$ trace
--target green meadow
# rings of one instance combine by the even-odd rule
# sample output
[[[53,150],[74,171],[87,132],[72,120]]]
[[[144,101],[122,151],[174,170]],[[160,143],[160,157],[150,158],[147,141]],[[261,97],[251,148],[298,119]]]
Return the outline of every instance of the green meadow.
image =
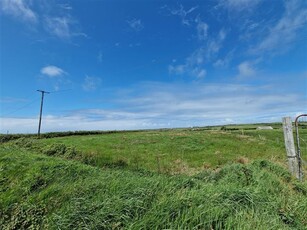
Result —
[[[292,177],[286,167],[286,156],[281,125],[275,123],[274,130],[256,130],[254,125],[242,126],[141,131],[135,132],[112,132],[108,133],[66,136],[62,134],[58,137],[47,135],[39,139],[33,136],[24,136],[6,141],[2,141],[0,148],[0,226],[4,229],[253,229],[307,229],[307,183],[305,179],[301,182]],[[307,129],[301,129],[302,140],[307,137]],[[305,155],[305,145],[301,151]]]
[[[66,149],[70,151],[75,150],[77,157],[85,159],[92,165],[100,167],[107,165],[124,165],[132,169],[143,169],[158,172],[173,173],[183,173],[192,174],[207,168],[212,168],[219,167],[228,163],[242,161],[247,162],[259,159],[266,159],[285,164],[286,156],[283,137],[283,132],[280,125],[273,130],[257,130],[251,126],[237,126],[235,130],[232,127],[225,131],[220,128],[204,129],[178,129],[154,131],[124,132],[119,132],[104,134],[93,135],[71,136],[58,137],[54,138],[32,139],[32,145],[49,155],[65,154]],[[306,136],[306,130],[302,133]],[[21,142],[21,146],[25,144]]]
[[[92,161],[94,165],[99,166],[121,163],[133,168],[140,168],[155,171],[176,171],[176,167],[186,167],[186,170],[200,170],[203,168],[220,166],[230,162],[234,162],[242,157],[252,160],[260,158],[275,158],[281,161],[285,159],[285,153],[282,133],[281,130],[265,131],[247,131],[242,135],[242,131],[233,132],[198,130],[194,131],[188,130],[170,130],[168,131],[150,131],[125,133],[125,132],[114,133],[103,135],[70,136],[66,137],[52,138],[37,140],[33,138],[32,145],[41,147],[47,154],[51,155],[63,151],[65,152],[65,148],[73,148],[80,154]]]

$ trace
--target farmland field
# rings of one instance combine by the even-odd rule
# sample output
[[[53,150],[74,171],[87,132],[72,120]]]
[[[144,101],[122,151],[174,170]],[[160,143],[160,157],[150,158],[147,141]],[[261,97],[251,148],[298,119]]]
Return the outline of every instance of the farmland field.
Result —
[[[31,136],[9,141],[0,145],[0,225],[7,229],[33,228],[64,229],[84,228],[89,229],[254,229],[307,229],[307,187],[306,180],[299,182],[290,175],[286,169],[286,157],[281,126],[275,123],[274,130],[256,130],[254,125],[206,129],[202,128],[142,131],[134,132],[119,132],[91,135],[77,135],[38,139]],[[301,132],[302,139],[307,137],[307,130]]]
[[[255,130],[256,126],[246,126],[240,126],[230,127],[228,131],[224,131],[219,128],[214,128],[210,130],[202,129],[178,129],[159,131],[119,132],[102,135],[66,136],[67,137],[48,138],[39,140],[33,139],[31,143],[48,152],[48,149],[54,149],[54,152],[61,151],[68,147],[75,150],[95,166],[102,166],[112,164],[122,164],[135,169],[142,169],[170,173],[185,173],[192,174],[207,168],[213,168],[221,166],[225,164],[240,161],[251,161],[257,159],[266,159],[285,164],[286,158],[283,136],[283,132],[280,125],[275,125],[275,130]],[[305,138],[307,131],[305,128],[301,134]],[[305,148],[302,152],[304,155]]]

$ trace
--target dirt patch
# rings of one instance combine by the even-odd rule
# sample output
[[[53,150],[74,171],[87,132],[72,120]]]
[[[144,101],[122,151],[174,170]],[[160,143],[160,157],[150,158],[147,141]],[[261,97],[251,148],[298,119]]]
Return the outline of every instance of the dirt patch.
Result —
[[[241,164],[248,164],[249,163],[249,159],[245,157],[240,157],[238,158],[237,158],[236,162],[240,163]]]

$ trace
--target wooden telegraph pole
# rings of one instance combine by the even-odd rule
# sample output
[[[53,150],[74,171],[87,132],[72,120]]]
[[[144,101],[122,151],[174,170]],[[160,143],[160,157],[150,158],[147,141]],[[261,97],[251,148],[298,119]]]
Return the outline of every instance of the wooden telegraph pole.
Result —
[[[41,99],[40,114],[39,119],[38,134],[38,138],[40,138],[40,136],[41,122],[42,116],[43,104],[44,98],[44,94],[47,93],[47,94],[51,93],[43,90],[38,90],[36,91],[41,92]]]

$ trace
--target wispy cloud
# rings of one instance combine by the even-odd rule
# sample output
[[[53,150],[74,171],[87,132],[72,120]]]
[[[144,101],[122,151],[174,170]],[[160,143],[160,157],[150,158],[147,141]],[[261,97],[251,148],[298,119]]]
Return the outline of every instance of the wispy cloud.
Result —
[[[219,2],[219,6],[221,6],[231,11],[237,11],[250,10],[252,9],[259,4],[262,0],[220,0]]]
[[[219,124],[219,125],[231,122],[236,123],[267,122],[272,121],[280,121],[282,116],[294,116],[301,111],[301,105],[306,99],[297,93],[284,92],[277,83],[273,85],[257,85],[257,86],[242,84],[207,84],[199,83],[177,84],[171,84],[156,82],[143,82],[132,87],[115,90],[112,96],[113,109],[99,108],[67,111],[60,116],[56,116],[51,114],[46,114],[44,121],[43,131],[84,130],[145,129],[149,128],[172,127],[182,127],[212,125]],[[11,118],[1,118],[1,132],[35,132],[37,127],[37,118]]]
[[[50,2],[46,1],[42,5],[42,2],[38,2],[29,0],[4,0],[0,2],[1,11],[8,15],[10,15],[18,20],[21,20],[27,26],[30,22],[32,27],[38,30],[44,28],[46,32],[60,39],[64,40],[68,40],[74,37],[82,36],[87,37],[85,33],[81,32],[79,28],[79,24],[78,20],[71,15],[72,7],[68,4],[54,4]],[[29,7],[35,5],[35,10]]]
[[[63,75],[67,73],[62,69],[56,66],[50,65],[48,66],[46,66],[41,69],[41,73],[47,76],[52,78],[54,77],[58,77]]]
[[[229,117],[236,122],[244,121],[247,122],[254,122],[250,119],[256,119],[260,117],[269,117],[278,116],[282,113],[295,113],[300,107],[297,103],[291,104],[296,100],[303,101],[303,98],[300,99],[298,94],[288,92],[286,97],[282,92],[274,91],[271,89],[278,86],[261,85],[255,86],[243,84],[211,84],[193,83],[181,85],[182,84],[166,84],[150,82],[137,86],[139,93],[136,99],[133,92],[122,96],[119,102],[121,108],[126,108],[131,112],[136,111],[140,112],[141,117],[147,117],[146,114],[151,114],[153,120],[159,120],[166,123],[172,120],[177,122],[182,125],[184,121],[188,121],[192,124],[207,124],[213,121],[218,122]]]
[[[0,3],[1,11],[19,20],[21,20],[25,22],[36,23],[38,20],[38,15],[30,8],[31,2],[32,1],[20,0],[2,0]]]
[[[67,16],[57,17],[53,17],[49,16],[45,17],[44,24],[45,30],[52,35],[53,35],[63,40],[68,40],[72,38],[72,37],[76,37],[80,36],[83,37],[87,37],[86,33],[78,32],[78,30],[74,28],[78,23],[73,19],[72,19],[70,15],[65,15]]]
[[[231,49],[233,50],[230,50],[227,54],[222,57],[221,57],[214,62],[213,65],[216,68],[224,68],[228,67],[234,57],[235,49]]]
[[[205,77],[207,73],[206,69],[202,68],[194,68],[193,71],[194,76],[196,76],[196,78],[201,79]]]
[[[206,69],[205,69],[199,65],[194,65],[186,64],[184,65],[170,65],[168,66],[168,70],[170,74],[181,75],[182,75],[186,74],[196,78],[197,79],[202,79],[206,76],[207,72]]]
[[[206,68],[206,64],[213,62],[217,57],[217,55],[222,47],[223,42],[226,37],[226,31],[223,29],[221,29],[216,36],[212,36],[207,38],[207,34],[204,38],[204,33],[200,40],[202,42],[198,48],[191,54],[187,57],[184,64],[173,65],[175,63],[169,64],[168,69],[170,74],[182,75],[184,74],[201,79],[205,77],[207,73]],[[196,26],[196,31],[199,31],[199,22]],[[208,26],[202,25],[203,28]]]
[[[221,29],[220,29],[216,37],[209,40],[208,41],[206,51],[207,49],[206,55],[207,59],[211,59],[212,58],[219,52],[222,47],[222,45],[225,39],[227,34],[225,29],[223,28]]]
[[[206,75],[207,72],[203,65],[195,63],[193,59],[192,63],[191,60],[187,60],[186,64],[180,65],[170,65],[168,66],[168,70],[170,74],[181,75],[186,75],[191,76],[197,79],[203,79]],[[194,58],[193,56],[192,58]]]
[[[140,19],[131,19],[133,20],[128,20],[127,22],[130,28],[134,30],[135,31],[141,31],[144,27],[144,26]]]
[[[100,85],[102,81],[101,78],[95,77],[86,76],[84,80],[84,83],[82,85],[83,90],[86,91],[95,91]]]
[[[147,119],[114,119],[94,120],[84,115],[76,115],[62,116],[46,115],[43,121],[42,132],[67,131],[94,130],[126,130],[143,129],[154,128],[167,127],[168,124],[160,123],[162,122],[152,122]],[[31,117],[29,118],[0,118],[0,132],[5,134],[8,130],[10,133],[35,133],[37,129],[37,117]]]
[[[289,1],[285,1],[285,11],[283,16],[279,20],[276,24],[269,28],[268,33],[257,46],[252,48],[251,51],[254,54],[263,54],[267,53],[274,54],[282,53],[288,50],[288,49],[292,44],[298,36],[301,29],[306,28],[307,18],[307,8],[306,1],[291,0]]]
[[[197,6],[195,6],[188,9],[185,9],[181,3],[178,7],[174,8],[170,8],[170,7],[166,5],[162,7],[162,9],[166,9],[171,15],[178,16],[181,18],[181,22],[183,25],[190,26],[191,24],[194,20],[194,18],[190,18],[189,16],[199,7]]]
[[[72,7],[68,4],[58,4],[59,7],[65,10],[72,10]]]
[[[168,69],[170,74],[183,75],[181,74],[185,73],[186,66],[184,65],[169,65]]]
[[[239,75],[238,73],[238,78],[244,78],[254,76],[256,74],[256,70],[252,62],[248,61],[245,61],[241,63],[238,65],[238,69]]]
[[[62,39],[69,39],[71,36],[70,25],[71,23],[69,18],[63,17],[46,17],[45,20],[45,27],[48,32]]]
[[[207,39],[208,33],[208,24],[205,23],[199,20],[197,24],[197,31],[198,39],[201,41],[203,41]]]

